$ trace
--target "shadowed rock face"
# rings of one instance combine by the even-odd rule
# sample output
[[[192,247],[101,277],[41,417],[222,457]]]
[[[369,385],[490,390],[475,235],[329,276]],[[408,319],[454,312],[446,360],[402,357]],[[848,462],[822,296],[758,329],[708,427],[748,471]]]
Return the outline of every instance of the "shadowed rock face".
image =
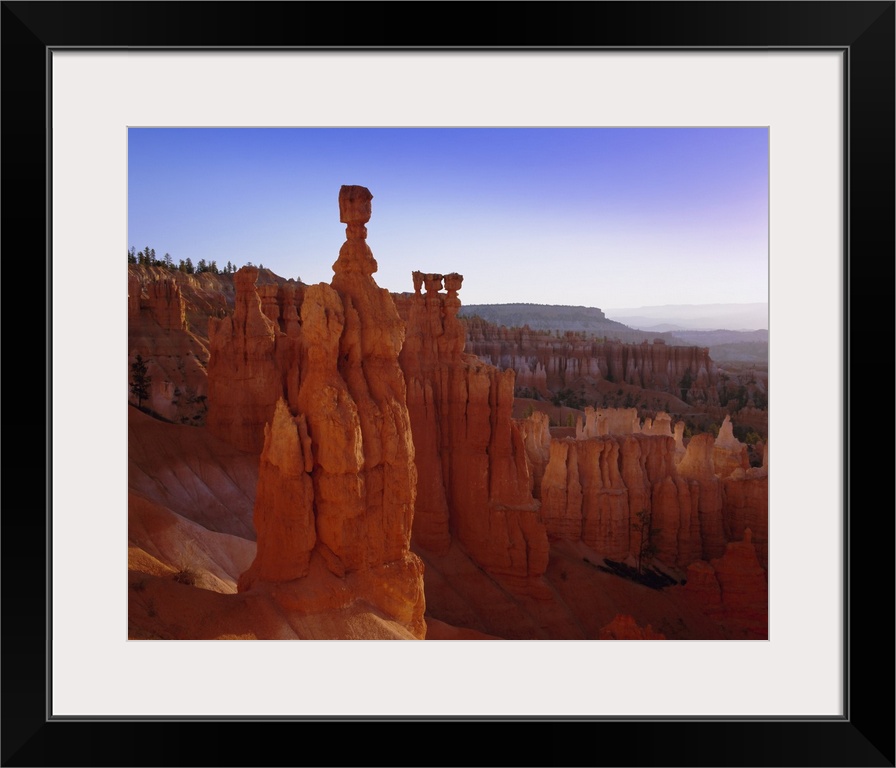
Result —
[[[206,427],[217,437],[247,451],[260,452],[264,441],[264,425],[272,419],[275,405],[283,393],[283,361],[285,348],[295,349],[297,342],[280,331],[278,324],[262,311],[262,300],[255,286],[259,271],[256,267],[245,266],[234,274],[234,282],[236,294],[234,314],[221,318],[208,318],[210,354],[208,368],[209,408]]]
[[[745,528],[742,540],[728,543],[722,556],[708,562],[701,560],[692,563],[688,569],[688,580],[683,592],[699,604],[707,615],[723,618],[731,627],[739,629],[748,637],[767,637],[768,582],[766,570],[758,560],[751,529]]]

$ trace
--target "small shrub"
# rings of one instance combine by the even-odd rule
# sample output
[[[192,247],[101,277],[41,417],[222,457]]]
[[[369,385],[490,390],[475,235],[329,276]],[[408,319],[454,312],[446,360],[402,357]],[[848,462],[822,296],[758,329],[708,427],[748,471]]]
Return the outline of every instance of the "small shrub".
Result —
[[[183,568],[173,575],[173,580],[179,583],[191,586],[195,585],[198,577],[198,576],[194,570],[187,568]]]

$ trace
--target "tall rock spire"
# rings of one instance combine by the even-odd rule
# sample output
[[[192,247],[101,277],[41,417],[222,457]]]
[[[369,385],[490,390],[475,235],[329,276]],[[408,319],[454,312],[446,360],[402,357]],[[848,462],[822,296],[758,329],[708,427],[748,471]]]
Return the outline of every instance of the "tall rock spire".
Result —
[[[372,196],[365,187],[343,186],[339,196],[340,219],[347,224],[347,239],[334,266],[334,281],[305,287],[298,312],[302,323],[270,328],[285,349],[297,344],[298,354],[272,354],[267,359],[278,368],[278,398],[265,431],[254,517],[258,539],[257,558],[238,582],[241,592],[272,582],[290,582],[298,596],[314,588],[303,586],[306,575],[328,571],[328,578],[344,579],[350,587],[346,599],[363,599],[407,625],[418,638],[425,634],[422,564],[409,550],[417,484],[417,477],[404,377],[398,362],[405,332],[390,293],[378,287],[372,277],[377,265],[365,240]]]

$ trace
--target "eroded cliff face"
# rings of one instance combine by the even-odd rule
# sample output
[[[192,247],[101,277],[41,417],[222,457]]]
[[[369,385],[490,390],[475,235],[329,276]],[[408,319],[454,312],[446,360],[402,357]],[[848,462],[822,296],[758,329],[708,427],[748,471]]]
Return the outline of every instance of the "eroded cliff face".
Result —
[[[707,348],[667,345],[661,341],[637,344],[596,340],[574,332],[558,336],[548,331],[536,331],[529,328],[508,328],[489,323],[479,318],[468,318],[464,321],[467,337],[466,351],[501,369],[516,371],[516,386],[535,389],[543,396],[568,388],[576,388],[582,383],[603,381],[633,385],[644,389],[666,392],[691,404],[718,405],[718,373]]]
[[[745,468],[746,447],[734,438],[727,420],[717,439],[708,434],[695,435],[684,448],[679,424],[673,432],[667,414],[658,414],[657,419],[640,424],[634,409],[587,409],[584,419],[579,419],[575,438],[551,438],[546,414],[536,412],[519,423],[533,479],[532,487],[541,503],[541,515],[551,539],[579,540],[601,555],[616,560],[637,556],[640,543],[636,516],[642,509],[650,513],[650,542],[654,547],[657,561],[684,569],[694,561],[722,557],[729,542],[743,540],[746,527],[756,532],[755,545],[762,566],[767,564],[767,468]]]
[[[417,478],[404,378],[397,362],[405,331],[388,291],[380,289],[371,277],[377,265],[365,241],[371,194],[362,187],[342,187],[339,199],[341,221],[347,224],[347,239],[335,263],[333,285],[255,287],[258,270],[247,266],[236,273],[236,307],[232,316],[210,319],[209,430],[245,450],[261,452],[254,516],[258,547],[254,563],[239,579],[240,592],[280,584],[277,592],[292,610],[339,608],[322,597],[320,577],[306,578],[325,569],[330,578],[349,580],[352,589],[323,589],[335,602],[364,599],[389,616],[406,624],[417,637],[425,635],[422,563],[409,551]]]
[[[397,297],[398,309],[407,322],[407,335],[400,359],[408,386],[408,404],[416,451],[418,474],[417,506],[414,529],[415,543],[435,553],[444,553],[455,536],[480,566],[493,573],[512,577],[533,577],[544,573],[548,559],[547,531],[538,514],[538,502],[533,498],[523,439],[512,418],[515,373],[498,369],[464,352],[464,329],[457,316],[462,275],[414,272],[414,293]]]
[[[198,426],[203,424],[206,412],[207,384],[206,366],[209,355],[204,331],[188,321],[189,309],[205,294],[217,293],[217,303],[223,303],[223,294],[219,291],[204,291],[200,282],[187,275],[162,268],[128,265],[128,383],[133,382],[130,367],[139,353],[145,363],[150,380],[147,398],[141,404],[163,417],[176,423]],[[129,389],[129,402],[136,402]]]

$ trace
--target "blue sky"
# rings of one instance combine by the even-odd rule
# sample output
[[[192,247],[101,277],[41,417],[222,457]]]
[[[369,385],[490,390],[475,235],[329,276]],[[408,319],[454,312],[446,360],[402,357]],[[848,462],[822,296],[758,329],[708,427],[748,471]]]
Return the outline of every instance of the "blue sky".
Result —
[[[150,247],[179,259],[262,264],[283,277],[299,278],[307,283],[328,282],[345,233],[336,204],[341,184],[366,185],[374,195],[368,241],[379,264],[377,284],[393,291],[412,291],[411,271],[459,272],[466,277],[460,297],[465,304],[524,302],[594,306],[602,308],[767,301],[768,291],[768,134],[766,128],[331,128],[133,128],[129,130],[128,247]]]

